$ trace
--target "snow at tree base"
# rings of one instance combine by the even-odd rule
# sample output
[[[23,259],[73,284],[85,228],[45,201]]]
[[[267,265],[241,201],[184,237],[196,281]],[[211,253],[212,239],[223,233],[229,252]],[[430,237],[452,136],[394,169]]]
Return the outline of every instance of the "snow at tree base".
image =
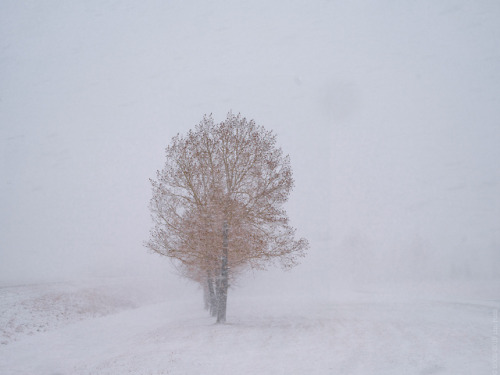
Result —
[[[500,1],[344,1],[312,0],[229,2],[218,0],[158,1],[6,1],[0,1],[0,375],[329,374],[484,374],[499,375],[500,247]],[[151,228],[151,178],[165,167],[165,149],[176,135],[186,136],[206,114],[218,125],[233,111],[276,135],[276,145],[293,169],[293,187],[282,206],[296,241],[306,237],[310,247],[285,271],[264,261],[238,267],[231,240],[247,251],[257,252],[256,242],[243,242],[243,234],[258,237],[248,222],[228,223],[228,268],[219,263],[217,271],[228,270],[226,323],[218,325],[204,308],[217,281],[198,271],[214,271],[193,261],[190,252],[179,265],[145,248]],[[222,210],[184,237],[182,245],[197,247],[200,234],[211,239],[210,224],[217,227],[214,243],[225,238]],[[185,213],[186,228],[202,219],[200,207]],[[212,261],[212,244],[203,250]]]

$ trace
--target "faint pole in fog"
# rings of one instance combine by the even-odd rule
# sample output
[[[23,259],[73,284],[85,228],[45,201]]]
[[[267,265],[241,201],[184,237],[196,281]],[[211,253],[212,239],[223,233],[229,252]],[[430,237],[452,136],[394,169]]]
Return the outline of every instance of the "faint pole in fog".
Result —
[[[496,310],[493,310],[493,319],[492,340],[492,375],[498,375],[498,368],[499,370],[498,363],[498,309],[494,309]]]

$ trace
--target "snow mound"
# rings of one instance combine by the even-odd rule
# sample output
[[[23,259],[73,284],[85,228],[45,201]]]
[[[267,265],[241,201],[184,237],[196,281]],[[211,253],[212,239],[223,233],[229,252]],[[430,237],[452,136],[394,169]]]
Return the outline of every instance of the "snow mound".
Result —
[[[2,308],[0,312],[0,344],[5,345],[23,336],[30,336],[40,332],[49,331],[82,320],[108,315],[127,309],[137,307],[137,302],[119,293],[111,287],[97,286],[86,286],[71,284],[54,283],[50,284],[28,285],[0,287],[0,304]]]

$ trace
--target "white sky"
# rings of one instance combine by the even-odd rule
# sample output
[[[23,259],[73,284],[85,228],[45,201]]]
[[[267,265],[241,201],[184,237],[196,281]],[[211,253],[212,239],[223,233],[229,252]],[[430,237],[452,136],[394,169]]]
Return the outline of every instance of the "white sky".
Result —
[[[500,5],[499,1],[346,1],[257,1],[245,2],[203,1],[22,1],[0,2],[0,279],[57,278],[94,274],[137,274],[161,272],[168,266],[141,246],[151,226],[147,207],[150,196],[149,179],[163,164],[163,149],[177,132],[185,132],[211,111],[218,122],[232,109],[276,132],[285,153],[290,153],[297,183],[288,206],[294,227],[311,242],[310,255],[296,275],[314,275],[323,281],[335,278],[463,277],[488,277],[500,274]]]

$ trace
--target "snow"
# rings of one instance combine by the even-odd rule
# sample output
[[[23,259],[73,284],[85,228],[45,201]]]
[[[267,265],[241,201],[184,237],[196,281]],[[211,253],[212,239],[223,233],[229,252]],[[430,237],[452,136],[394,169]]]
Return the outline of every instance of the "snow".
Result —
[[[79,321],[115,313],[127,309],[133,308],[149,300],[122,281],[118,284],[109,280],[92,281],[88,280],[75,283],[59,282],[40,284],[4,286],[0,288],[0,297],[2,309],[0,313],[0,320],[3,324],[0,328],[0,344],[4,345],[24,336],[30,336],[36,333],[48,331]]]
[[[88,285],[42,285],[2,288],[0,304],[13,315],[24,310],[27,303],[32,306],[49,292],[65,295],[71,290],[72,302],[67,298],[65,304],[72,317],[63,316],[50,303],[17,318],[29,328],[45,322],[51,329],[33,330],[30,335],[20,334],[0,346],[0,374],[11,374],[257,374],[480,374],[493,373],[494,314],[500,307],[500,282],[471,285],[450,285],[438,292],[430,293],[428,285],[402,289],[373,286],[361,291],[339,291],[331,298],[312,298],[300,293],[295,297],[246,293],[244,288],[235,290],[230,297],[228,324],[218,326],[201,307],[201,295],[193,294],[153,303],[144,301],[135,308],[122,300],[124,294],[110,292],[109,286],[94,286],[94,293],[108,296],[98,301],[94,314],[80,313],[74,308],[88,303]],[[0,322],[2,329],[10,323],[4,313]],[[456,295],[449,299],[451,289]],[[405,295],[411,290],[412,298]]]

